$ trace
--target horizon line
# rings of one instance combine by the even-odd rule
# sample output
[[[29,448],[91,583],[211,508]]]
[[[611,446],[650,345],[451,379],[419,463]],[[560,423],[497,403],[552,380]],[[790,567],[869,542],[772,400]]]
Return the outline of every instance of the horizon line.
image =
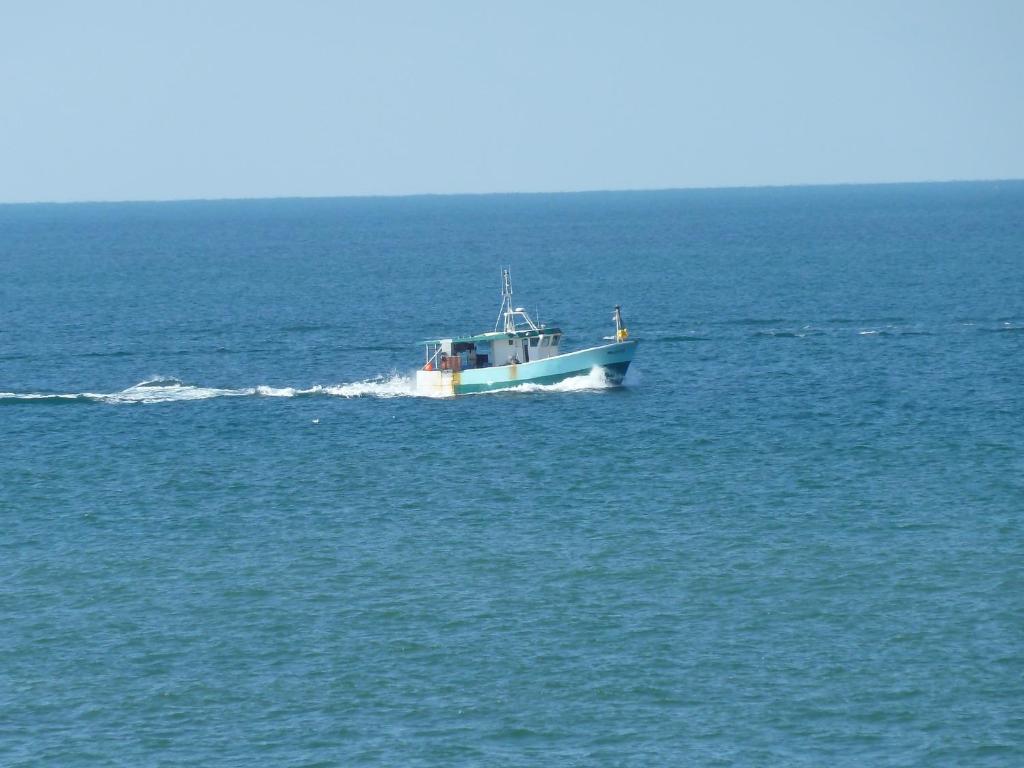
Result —
[[[415,192],[390,194],[280,195],[241,197],[205,197],[109,199],[6,201],[0,201],[0,207],[17,206],[52,206],[146,204],[163,204],[209,202],[213,203],[300,200],[371,200],[448,197],[529,196],[554,195],[590,195],[625,193],[653,193],[746,190],[776,190],[851,187],[866,187],[957,184],[1014,183],[1024,182],[1024,178],[974,178],[895,181],[806,183],[676,187],[641,187],[574,189],[542,191]]]

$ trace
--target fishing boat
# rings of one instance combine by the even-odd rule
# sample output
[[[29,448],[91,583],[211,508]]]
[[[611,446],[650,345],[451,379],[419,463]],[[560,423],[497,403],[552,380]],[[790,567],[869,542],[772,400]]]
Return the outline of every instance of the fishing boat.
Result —
[[[553,384],[572,377],[588,375],[598,368],[610,383],[620,385],[634,356],[638,341],[628,339],[629,333],[623,324],[620,306],[614,306],[615,334],[609,343],[570,352],[562,352],[562,329],[536,323],[523,308],[513,306],[510,269],[502,269],[502,303],[493,331],[472,335],[421,341],[425,348],[425,363],[416,376],[417,393],[431,396],[450,396],[510,388],[525,384]]]

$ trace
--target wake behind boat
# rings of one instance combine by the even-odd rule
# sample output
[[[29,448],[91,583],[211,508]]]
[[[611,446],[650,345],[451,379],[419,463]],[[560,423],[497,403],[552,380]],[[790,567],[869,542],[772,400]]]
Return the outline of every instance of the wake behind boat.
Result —
[[[424,341],[426,363],[416,376],[417,392],[424,395],[449,396],[509,388],[527,383],[553,384],[575,376],[587,375],[595,368],[601,369],[610,383],[620,384],[634,356],[638,341],[628,339],[628,331],[623,325],[619,305],[614,308],[615,331],[614,342],[567,353],[561,353],[562,329],[535,323],[522,307],[513,307],[510,270],[502,269],[502,305],[493,331],[475,335]]]

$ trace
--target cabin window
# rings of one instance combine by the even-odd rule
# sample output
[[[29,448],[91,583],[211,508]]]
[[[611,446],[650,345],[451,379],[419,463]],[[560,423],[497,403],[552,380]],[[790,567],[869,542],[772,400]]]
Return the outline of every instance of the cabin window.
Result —
[[[546,336],[542,338],[541,345],[542,347],[546,347],[549,345],[550,341],[550,337]]]
[[[539,339],[538,335],[530,338],[530,347],[537,347],[538,345]]]
[[[561,336],[557,334],[552,337],[552,341],[551,342],[552,346],[556,346],[559,342]]]
[[[514,340],[510,339],[508,341],[508,345],[511,346],[512,346],[514,342],[512,341]]]

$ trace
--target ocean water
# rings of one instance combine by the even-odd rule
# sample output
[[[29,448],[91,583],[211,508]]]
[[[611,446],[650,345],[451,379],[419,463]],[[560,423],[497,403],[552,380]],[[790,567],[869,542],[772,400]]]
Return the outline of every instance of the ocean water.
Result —
[[[7,766],[273,765],[506,766],[564,765],[851,766],[1022,766],[1024,751],[1024,182],[470,197],[0,206],[0,764]],[[621,303],[639,353],[624,387],[608,388],[596,375],[563,385],[442,400],[414,397],[411,382],[425,337],[489,329],[498,311],[500,265],[511,264],[517,303],[565,329],[566,347],[586,347],[612,332],[611,305]]]

